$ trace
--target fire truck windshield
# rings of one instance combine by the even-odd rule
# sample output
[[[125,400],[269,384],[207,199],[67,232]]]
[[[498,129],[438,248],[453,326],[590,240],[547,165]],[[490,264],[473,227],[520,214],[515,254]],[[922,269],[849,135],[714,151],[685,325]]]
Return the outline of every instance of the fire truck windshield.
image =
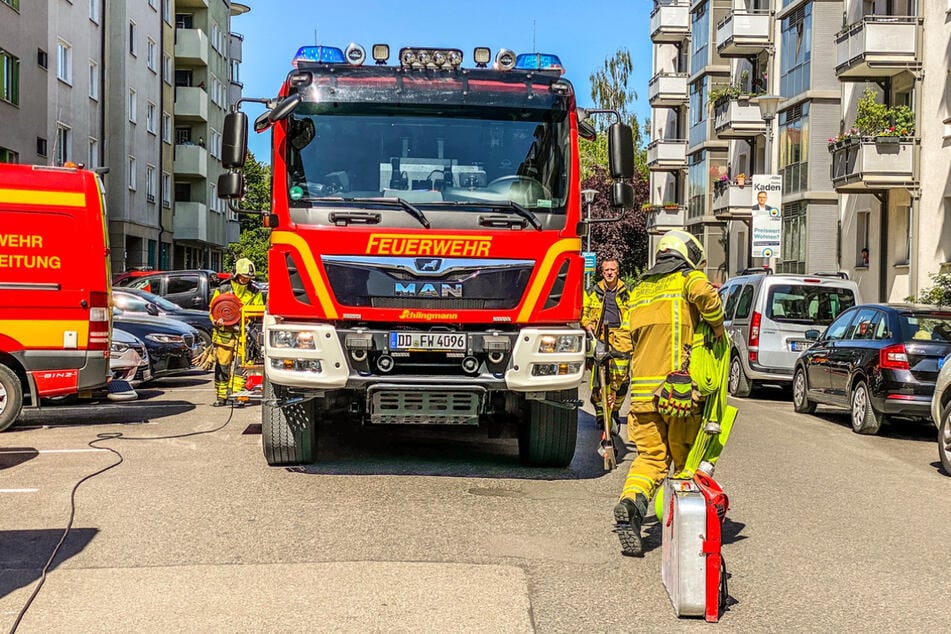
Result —
[[[287,125],[286,162],[289,206],[300,208],[320,205],[323,199],[398,198],[424,209],[464,209],[469,206],[509,206],[514,203],[538,214],[564,214],[568,194],[570,155],[568,114],[565,110],[463,106],[443,106],[376,104],[303,103],[290,118]]]

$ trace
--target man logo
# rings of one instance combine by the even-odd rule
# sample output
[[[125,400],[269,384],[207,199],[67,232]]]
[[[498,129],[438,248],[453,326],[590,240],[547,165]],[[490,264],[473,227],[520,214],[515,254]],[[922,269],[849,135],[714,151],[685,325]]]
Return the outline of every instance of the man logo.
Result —
[[[423,272],[437,272],[441,267],[442,263],[442,259],[420,258],[415,259],[415,265],[418,271]]]

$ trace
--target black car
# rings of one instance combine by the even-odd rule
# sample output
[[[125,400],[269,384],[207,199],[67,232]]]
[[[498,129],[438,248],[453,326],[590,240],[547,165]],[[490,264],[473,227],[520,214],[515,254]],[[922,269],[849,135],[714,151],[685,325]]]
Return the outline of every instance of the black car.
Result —
[[[180,306],[188,308],[207,310],[212,296],[223,280],[214,271],[201,269],[188,270],[167,271],[151,273],[146,275],[120,279],[114,286],[138,288],[157,294]]]
[[[190,372],[193,368],[193,358],[202,352],[204,348],[197,330],[185,323],[171,319],[142,315],[131,316],[122,314],[119,310],[113,309],[113,325],[134,335],[143,341],[149,353],[151,373],[153,379]]]
[[[163,316],[187,323],[198,330],[202,341],[205,346],[210,345],[213,327],[207,311],[192,309],[186,309],[162,297],[140,289],[132,288],[113,288],[113,305],[121,311],[123,315],[136,316],[140,315]]]
[[[853,431],[864,434],[877,434],[885,416],[931,418],[930,406],[936,379],[943,360],[951,351],[951,312],[931,306],[907,304],[866,304],[854,307],[842,313],[797,360],[793,382],[793,401],[797,412],[812,413],[818,404],[850,408]]]

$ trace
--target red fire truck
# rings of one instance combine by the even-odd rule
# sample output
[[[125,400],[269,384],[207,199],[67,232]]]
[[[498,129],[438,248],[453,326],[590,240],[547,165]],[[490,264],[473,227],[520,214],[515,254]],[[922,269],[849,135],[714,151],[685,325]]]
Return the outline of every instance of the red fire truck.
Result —
[[[581,110],[556,55],[503,51],[475,48],[473,67],[464,67],[461,49],[403,48],[392,65],[388,45],[373,45],[370,61],[362,47],[352,44],[344,50],[326,46],[301,47],[276,99],[242,99],[266,104],[266,110],[252,125],[257,132],[272,129],[272,208],[263,221],[272,228],[264,332],[263,445],[269,465],[298,464],[313,461],[319,423],[325,420],[374,425],[482,425],[491,434],[516,433],[523,463],[538,466],[566,466],[573,459],[577,429],[577,389],[584,373],[585,336],[579,325],[583,277],[581,238],[588,229],[580,211],[578,139],[595,137],[590,111]],[[233,170],[219,179],[219,196],[240,198],[249,122],[238,104],[225,122],[223,163]],[[632,200],[633,144],[630,128],[616,121],[607,128],[615,207],[629,206]]]
[[[94,172],[77,168],[0,164],[0,432],[15,422],[24,404],[37,407],[41,398],[67,395],[105,387],[108,381],[111,322],[108,240],[102,182]]]

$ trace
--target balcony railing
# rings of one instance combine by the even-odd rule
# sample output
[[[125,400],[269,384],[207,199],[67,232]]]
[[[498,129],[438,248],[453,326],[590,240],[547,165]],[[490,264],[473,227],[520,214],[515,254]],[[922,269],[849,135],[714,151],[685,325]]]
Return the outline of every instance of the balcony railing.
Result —
[[[176,240],[186,240],[200,242],[209,242],[209,235],[208,226],[209,212],[206,205],[198,202],[185,202],[176,201],[173,225]]]
[[[650,15],[650,30],[652,43],[680,43],[690,34],[690,3],[686,0],[668,0],[664,2],[658,2]]]
[[[750,217],[753,203],[753,187],[749,184],[741,186],[731,182],[721,182],[714,182],[714,194],[712,207],[713,213],[717,218],[725,219]]]
[[[175,45],[174,50],[176,61],[180,63],[186,62],[190,64],[203,65],[207,65],[209,57],[209,43],[207,35],[199,29],[193,29],[177,28],[175,32]]]
[[[191,86],[176,86],[174,93],[174,113],[176,120],[185,121],[208,121],[208,94],[203,88]]]
[[[914,138],[896,137],[857,137],[836,143],[830,146],[832,156],[831,177],[834,188],[840,192],[855,192],[915,187],[918,179],[915,170],[915,157],[918,140]]]
[[[921,33],[921,19],[913,16],[866,16],[862,21],[852,24],[836,35],[837,62],[835,69],[837,77],[844,79],[853,79],[891,77],[905,70],[921,68],[921,57],[919,53]]]
[[[648,102],[653,107],[679,107],[685,105],[689,99],[687,83],[688,77],[687,73],[658,73],[649,81],[648,90]]]
[[[208,174],[208,152],[204,147],[194,144],[179,144],[175,146],[174,169],[176,177],[183,177],[201,179],[207,178]]]
[[[730,98],[722,98],[714,105],[714,129],[718,137],[727,139],[740,138],[746,138],[766,133],[766,125],[758,105],[751,102],[749,96]]]
[[[769,11],[750,11],[743,9],[738,9],[733,11],[718,23],[716,32],[717,50],[722,57],[745,57],[755,55],[766,49],[771,41],[770,32],[773,21]]]
[[[648,166],[651,171],[672,171],[687,168],[686,154],[687,148],[687,141],[682,139],[663,139],[652,141],[648,146]]]
[[[676,206],[666,205],[655,205],[649,209],[645,219],[645,227],[649,234],[662,234],[672,229],[683,228],[686,222],[686,206],[677,204]]]

